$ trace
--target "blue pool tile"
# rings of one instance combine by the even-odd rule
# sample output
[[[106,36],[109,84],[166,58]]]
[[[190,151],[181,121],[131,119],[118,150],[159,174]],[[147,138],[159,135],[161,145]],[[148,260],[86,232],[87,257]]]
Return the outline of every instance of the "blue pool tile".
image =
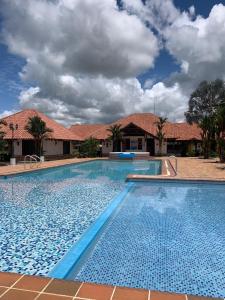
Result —
[[[160,162],[124,162],[95,161],[87,163],[67,166],[51,169],[42,170],[32,173],[0,179],[0,214],[1,218],[0,227],[0,271],[6,271],[30,274],[46,275],[67,252],[96,219],[99,215],[109,204],[113,198],[121,192],[125,185],[125,178],[130,173],[138,173],[153,174],[158,172],[160,168]]]
[[[225,212],[225,185],[213,184],[205,184],[154,182],[150,183],[137,183],[121,205],[117,213],[107,225],[90,253],[83,259],[84,263],[76,270],[74,279],[99,283],[148,289],[214,297],[225,297],[225,224],[224,220]]]

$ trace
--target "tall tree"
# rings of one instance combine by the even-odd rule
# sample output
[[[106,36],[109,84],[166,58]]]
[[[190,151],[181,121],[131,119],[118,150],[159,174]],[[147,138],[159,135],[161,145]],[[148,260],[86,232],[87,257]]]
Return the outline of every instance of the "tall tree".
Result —
[[[195,123],[199,124],[205,116],[212,117],[215,113],[218,107],[225,104],[225,85],[223,81],[219,79],[209,82],[205,81],[201,82],[198,87],[191,95],[189,101],[189,110],[185,113],[186,119],[189,123]]]
[[[109,138],[112,140],[113,144],[113,152],[121,151],[121,145],[122,135],[121,126],[123,125],[119,124],[116,124],[112,125],[106,130],[110,132],[110,134]]]
[[[202,132],[201,131],[202,143],[203,155],[205,159],[209,158],[211,147],[211,145],[213,138],[215,130],[214,117],[212,116],[204,116],[199,122],[198,126],[201,128]]]
[[[201,82],[198,87],[191,95],[189,102],[189,110],[185,113],[186,119],[189,123],[197,123],[202,130],[202,142],[204,158],[208,158],[213,144],[214,144],[216,131],[216,125],[215,118],[217,111],[221,106],[225,105],[225,85],[223,81],[219,79],[209,82],[205,81]]]
[[[158,139],[159,143],[159,155],[162,155],[162,147],[165,136],[165,134],[163,130],[167,120],[167,118],[159,117],[159,119],[156,123],[155,121],[156,128],[157,126],[157,131],[156,135]]]
[[[225,105],[220,107],[219,107],[216,113],[215,118],[215,131],[216,135],[217,149],[219,157],[221,162],[224,162],[225,160]]]
[[[35,154],[40,156],[43,155],[43,140],[49,137],[50,133],[54,131],[53,130],[47,127],[45,122],[37,115],[36,116],[30,117],[25,128],[34,138],[35,144]]]

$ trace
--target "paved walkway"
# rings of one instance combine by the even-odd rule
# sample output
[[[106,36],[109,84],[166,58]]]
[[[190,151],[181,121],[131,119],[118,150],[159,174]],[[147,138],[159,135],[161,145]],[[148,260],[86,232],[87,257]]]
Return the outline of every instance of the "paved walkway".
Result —
[[[224,179],[225,181],[225,164],[218,163],[218,159],[206,159],[208,160],[197,158],[178,158],[178,172],[177,177],[180,178],[195,178],[216,179]],[[172,163],[173,159],[171,159]]]

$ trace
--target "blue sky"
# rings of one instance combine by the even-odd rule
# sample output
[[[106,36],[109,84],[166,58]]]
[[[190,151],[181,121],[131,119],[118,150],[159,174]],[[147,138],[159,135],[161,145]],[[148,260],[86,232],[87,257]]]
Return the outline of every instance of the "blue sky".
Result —
[[[34,82],[29,78],[26,82],[22,80],[19,75],[26,63],[26,60],[21,56],[13,54],[8,51],[8,46],[4,44],[2,40],[0,40],[0,102],[0,114],[5,111],[14,111],[20,109],[21,105],[19,103],[19,96],[22,90],[26,90],[33,86]],[[158,56],[155,57],[154,63],[154,67],[151,66],[149,69],[136,76],[143,88],[145,81],[152,80],[153,84],[158,82],[162,82],[168,78],[172,74],[181,72],[181,64],[175,55],[171,55],[167,49],[162,47]],[[194,6],[195,8],[196,15],[200,15],[207,18],[213,6],[220,3],[225,5],[225,1],[209,0],[197,0],[193,1],[189,0],[174,0],[173,3],[180,11],[188,11],[190,6]],[[1,30],[5,29],[4,17],[2,16],[0,24]],[[43,97],[50,94],[46,91],[41,93]],[[57,110],[57,117],[60,118],[60,112]],[[51,113],[56,115],[56,112],[51,111]],[[12,13],[12,8],[10,7],[10,12]],[[51,98],[55,97],[55,93]],[[42,108],[44,103],[42,100]],[[46,111],[50,111],[50,107]],[[50,103],[54,102],[52,99]],[[11,15],[12,19],[13,15]]]

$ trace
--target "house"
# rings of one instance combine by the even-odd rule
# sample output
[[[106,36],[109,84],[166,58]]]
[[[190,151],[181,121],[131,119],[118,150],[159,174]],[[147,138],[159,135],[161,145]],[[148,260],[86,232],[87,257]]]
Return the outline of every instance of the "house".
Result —
[[[43,141],[43,147],[44,155],[48,157],[49,159],[53,158],[68,157],[72,154],[73,150],[73,144],[82,140],[80,137],[67,128],[48,117],[44,114],[35,110],[27,109],[29,110],[24,110],[4,118],[2,119],[7,122],[7,126],[2,126],[2,131],[6,132],[5,133],[4,138],[8,142],[9,146],[9,152],[12,153],[12,145],[14,149],[14,156],[18,159],[20,159],[26,155],[31,155],[35,153],[34,139],[32,135],[28,133],[25,127],[30,117],[38,116],[45,122],[47,127],[53,130],[53,132],[49,134],[49,138]],[[10,124],[13,124],[14,129],[13,132],[10,128]]]
[[[122,133],[123,137],[121,143],[121,151],[150,152],[150,155],[157,155],[159,152],[159,142],[157,138],[157,133],[156,122],[158,121],[159,117],[151,113],[136,113],[120,119],[110,124],[92,124],[94,125],[87,124],[73,125],[70,129],[74,134],[78,135],[81,139],[85,139],[91,136],[97,139],[101,142],[103,155],[108,155],[113,149],[112,143],[109,139],[109,132],[107,129],[112,125],[117,124],[121,124]],[[162,154],[168,154],[185,155],[192,152],[198,153],[201,149],[201,131],[195,124],[191,125],[187,123],[176,123],[166,122],[164,127],[165,139],[162,146]]]

